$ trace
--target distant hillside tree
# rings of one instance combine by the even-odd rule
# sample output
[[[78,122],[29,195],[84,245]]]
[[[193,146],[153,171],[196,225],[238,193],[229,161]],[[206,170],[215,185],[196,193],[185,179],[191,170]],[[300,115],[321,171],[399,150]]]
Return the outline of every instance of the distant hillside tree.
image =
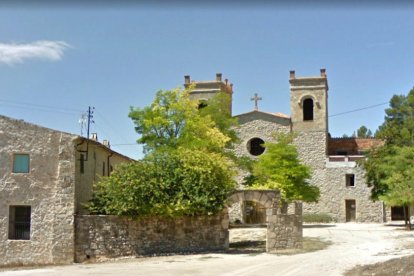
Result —
[[[362,126],[357,130],[356,137],[359,138],[372,138],[373,134],[372,136],[372,131],[365,126],[364,125]]]

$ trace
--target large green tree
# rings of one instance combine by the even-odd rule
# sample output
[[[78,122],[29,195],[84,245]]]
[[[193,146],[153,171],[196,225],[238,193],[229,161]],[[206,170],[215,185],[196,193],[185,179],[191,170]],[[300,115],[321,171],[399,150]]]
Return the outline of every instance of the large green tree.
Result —
[[[376,134],[376,137],[384,140],[387,145],[408,146],[414,146],[414,88],[406,95],[395,95],[391,98],[390,103],[390,107],[385,110],[385,118],[383,124],[379,128]]]
[[[136,130],[141,137],[137,141],[143,144],[146,154],[143,160],[122,166],[108,177],[104,179],[95,186],[94,197],[89,206],[90,211],[97,213],[123,215],[166,215],[170,216],[210,214],[220,211],[223,207],[228,194],[235,188],[234,173],[234,164],[228,156],[224,147],[233,139],[227,135],[231,133],[230,126],[234,123],[229,114],[215,115],[199,110],[199,103],[189,97],[190,90],[175,89],[166,91],[159,91],[151,105],[143,108],[131,108],[129,116],[134,121]],[[213,101],[208,103],[212,111],[220,109],[217,104]]]
[[[277,142],[268,142],[263,145],[266,149],[264,154],[258,157],[258,161],[253,164],[253,173],[250,179],[253,183],[251,188],[279,189],[283,200],[286,201],[299,200],[307,202],[316,202],[319,198],[320,192],[318,187],[308,184],[311,177],[311,169],[300,161],[296,147],[292,144],[293,140],[293,135],[285,135],[281,134],[275,137]]]
[[[384,140],[384,145],[380,147],[372,149],[368,154],[368,159],[362,162],[366,172],[366,176],[368,184],[372,189],[372,198],[375,200],[379,199],[384,201],[388,206],[407,206],[414,203],[414,184],[412,184],[414,177],[413,163],[414,151],[414,90],[412,90],[406,95],[394,95],[390,101],[390,107],[385,110],[386,115],[384,122],[379,128],[375,136]],[[409,214],[405,214],[405,219],[408,226],[409,223]]]
[[[144,151],[147,153],[155,150],[168,149],[174,149],[185,146],[187,148],[204,148],[213,151],[222,151],[224,145],[232,139],[224,133],[231,131],[226,129],[232,120],[231,117],[224,114],[220,115],[212,115],[205,112],[203,115],[198,109],[198,101],[190,99],[190,90],[186,90],[178,89],[163,91],[158,91],[152,105],[142,108],[131,108],[129,116],[134,122],[136,131],[140,136],[138,143],[144,144]],[[213,119],[221,119],[219,123]],[[212,106],[210,109],[216,109]]]

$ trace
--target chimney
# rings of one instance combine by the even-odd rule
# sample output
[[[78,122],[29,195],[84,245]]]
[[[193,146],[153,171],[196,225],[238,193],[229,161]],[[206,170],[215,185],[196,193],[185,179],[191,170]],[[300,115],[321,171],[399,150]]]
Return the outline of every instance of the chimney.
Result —
[[[292,70],[290,72],[290,79],[295,79],[295,72],[296,71]]]
[[[221,82],[222,80],[222,74],[221,73],[217,73],[216,76],[216,80],[217,82]]]
[[[190,76],[188,75],[186,75],[184,76],[185,80],[185,84],[190,84]]]
[[[320,69],[320,73],[321,77],[326,78],[326,69]]]
[[[109,140],[103,140],[103,145],[107,147],[108,148],[110,148],[110,144]]]
[[[228,85],[228,79],[225,79],[225,84]]]
[[[97,142],[98,140],[98,138],[97,133],[92,133],[90,139]]]

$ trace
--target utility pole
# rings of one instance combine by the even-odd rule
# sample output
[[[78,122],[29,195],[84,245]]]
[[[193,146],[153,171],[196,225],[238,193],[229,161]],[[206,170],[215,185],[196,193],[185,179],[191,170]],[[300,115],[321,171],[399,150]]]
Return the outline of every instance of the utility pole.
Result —
[[[87,118],[87,137],[89,140],[90,136],[89,138],[90,132],[90,124],[93,123],[94,123],[93,118],[94,109],[96,108],[90,106],[88,107]]]

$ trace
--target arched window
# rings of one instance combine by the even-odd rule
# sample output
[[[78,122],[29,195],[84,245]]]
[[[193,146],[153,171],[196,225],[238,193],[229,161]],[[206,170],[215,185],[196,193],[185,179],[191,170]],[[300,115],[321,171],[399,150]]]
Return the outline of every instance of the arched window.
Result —
[[[308,98],[303,101],[303,120],[306,121],[312,121],[314,118],[314,109],[313,111],[314,104],[312,99],[310,98]]]
[[[262,155],[265,150],[264,146],[263,144],[265,143],[262,139],[258,138],[252,138],[247,144],[247,148],[250,154],[257,156]]]
[[[203,108],[207,107],[207,105],[208,105],[206,100],[200,100],[198,106],[198,108],[199,110]]]

